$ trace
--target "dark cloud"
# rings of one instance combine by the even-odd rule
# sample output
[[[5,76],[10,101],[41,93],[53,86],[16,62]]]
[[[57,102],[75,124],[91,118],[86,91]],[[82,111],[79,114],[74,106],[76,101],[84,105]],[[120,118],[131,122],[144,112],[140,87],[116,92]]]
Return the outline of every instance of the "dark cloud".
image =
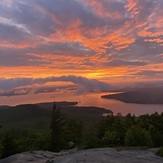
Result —
[[[5,6],[0,6],[3,10],[0,11],[1,15],[6,18],[10,20],[12,20],[18,24],[23,24],[35,35],[42,35],[44,36],[53,33],[54,29],[54,22],[52,22],[51,18],[45,14],[40,12],[37,8],[36,3],[34,3],[34,1],[29,0],[28,2],[24,1],[13,1],[12,5],[10,8]]]
[[[21,95],[34,94],[45,93],[56,92],[71,91],[76,91],[77,89],[78,88],[74,85],[67,85],[65,86],[44,86],[38,87],[40,86],[35,87],[37,86],[33,87],[23,87],[9,90],[0,92],[0,96],[16,96]]]
[[[74,57],[78,56],[83,57],[87,55],[93,56],[95,53],[96,52],[86,47],[83,47],[81,43],[79,42],[66,42],[54,43],[50,42],[52,43],[45,44],[35,47],[18,48],[14,47],[1,47],[0,50],[0,66],[5,66],[9,67],[14,66],[39,66],[47,64],[52,64],[52,60],[47,58],[48,59],[42,59],[42,55],[53,54],[53,55],[70,56]],[[34,55],[37,54],[39,55]],[[64,62],[63,58],[62,59]]]
[[[137,38],[134,43],[127,48],[121,50],[115,53],[115,54],[111,59],[113,58],[114,59],[115,57],[121,59],[123,57],[124,60],[128,61],[133,60],[140,60],[143,64],[143,62],[148,64],[153,63],[158,63],[162,62],[162,57],[160,55],[163,51],[163,46],[155,42],[146,42],[144,41],[146,38],[137,37]]]
[[[148,70],[144,70],[142,71],[141,71],[135,74],[136,75],[150,76],[161,76],[159,77],[163,76],[163,71],[158,71]]]
[[[79,1],[75,0],[68,1],[66,0],[48,0],[48,2],[45,0],[37,0],[37,4],[38,2],[39,4],[53,15],[55,15],[55,17],[57,20],[56,22],[59,28],[64,28],[68,25],[74,21],[78,19],[80,19],[84,25],[91,27],[95,27],[102,26],[106,23],[105,22],[94,15],[90,10],[86,10],[86,9]]]
[[[15,24],[15,23],[11,21],[6,19],[2,19],[1,21],[0,19],[0,39],[2,43],[2,41],[7,42],[14,43],[14,44],[22,42],[26,42],[30,38],[32,37],[30,33],[25,27],[25,26],[19,24]]]
[[[37,49],[33,50],[32,48],[24,48],[8,47],[1,47],[0,50],[0,66],[12,67],[27,66],[35,66],[37,67],[49,64],[53,64],[52,63],[51,61],[46,59],[46,60],[41,58],[41,55],[37,56],[38,55],[33,55],[34,52],[37,53]],[[43,52],[42,50],[42,54],[46,54]]]
[[[143,66],[148,64],[146,62],[136,61],[127,61],[119,59],[114,59],[110,61],[106,63],[105,64],[104,62],[105,66],[111,67],[115,67],[128,66]]]
[[[0,79],[0,89],[3,90],[7,90],[14,89],[18,87],[34,85],[34,84],[43,85],[48,82],[56,82],[58,81],[71,82],[77,85],[78,85],[78,93],[82,91],[82,92],[89,91],[101,91],[108,90],[110,89],[110,85],[107,83],[99,81],[95,79],[89,79],[84,77],[76,76],[72,76],[73,75],[69,76],[54,77],[40,78],[34,78],[36,79],[30,78],[18,78],[4,79]]]
[[[51,43],[40,45],[39,47],[33,48],[28,49],[28,52],[39,54],[60,54],[64,56],[64,55],[67,56],[82,56],[84,57],[86,55],[91,55],[95,54],[95,52],[87,47],[85,47],[79,42],[64,42],[52,43],[51,41]]]

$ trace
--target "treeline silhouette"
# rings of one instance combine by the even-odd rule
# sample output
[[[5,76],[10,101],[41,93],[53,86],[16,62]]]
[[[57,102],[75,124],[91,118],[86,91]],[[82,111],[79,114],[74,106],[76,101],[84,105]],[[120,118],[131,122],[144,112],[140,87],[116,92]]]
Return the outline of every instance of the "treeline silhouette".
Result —
[[[51,119],[51,123],[47,129],[30,129],[24,128],[19,129],[15,128],[9,129],[0,129],[0,154],[1,158],[2,158],[18,153],[26,151],[42,150],[46,150],[53,151],[57,152],[61,150],[76,147],[79,149],[97,148],[104,147],[126,147],[159,147],[163,146],[163,113],[161,114],[155,113],[151,115],[142,115],[138,117],[130,114],[126,115],[125,117],[121,116],[110,116],[104,117],[92,126],[85,126],[83,122],[76,119],[65,119],[62,115],[59,108],[56,107],[55,102],[52,110]],[[163,154],[162,149],[158,153],[159,155]]]

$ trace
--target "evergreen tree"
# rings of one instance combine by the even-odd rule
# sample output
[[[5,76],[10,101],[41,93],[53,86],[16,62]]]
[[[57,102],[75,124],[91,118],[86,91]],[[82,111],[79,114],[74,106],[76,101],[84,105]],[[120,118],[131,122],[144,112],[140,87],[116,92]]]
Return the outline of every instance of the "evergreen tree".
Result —
[[[61,150],[62,146],[62,141],[63,125],[63,120],[60,112],[60,108],[57,108],[55,104],[56,103],[54,103],[52,111],[51,127],[51,136],[50,149],[51,151],[55,151],[57,152]]]
[[[17,153],[18,149],[15,139],[15,137],[12,132],[13,131],[9,132],[11,131],[8,131],[5,133],[4,134],[2,142],[2,152],[1,157],[4,158]]]

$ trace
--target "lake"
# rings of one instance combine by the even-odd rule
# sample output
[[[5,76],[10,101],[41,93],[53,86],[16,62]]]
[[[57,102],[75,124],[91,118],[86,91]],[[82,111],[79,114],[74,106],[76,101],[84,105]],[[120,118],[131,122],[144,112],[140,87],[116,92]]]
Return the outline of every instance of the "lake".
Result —
[[[126,103],[116,100],[112,100],[101,98],[102,95],[110,94],[108,93],[90,93],[79,95],[75,95],[74,92],[70,91],[71,92],[60,92],[50,93],[32,94],[16,96],[4,97],[0,97],[0,105],[8,105],[12,106],[20,104],[26,104],[31,103],[29,104],[36,103],[44,102],[63,101],[73,101],[78,102],[78,106],[94,106],[104,108],[111,110],[112,110],[115,115],[120,112],[123,115],[125,115],[129,113],[137,115],[148,114],[146,113],[151,114],[155,112],[162,113],[163,111],[163,105],[140,104],[132,104]],[[109,92],[112,93],[114,92]]]

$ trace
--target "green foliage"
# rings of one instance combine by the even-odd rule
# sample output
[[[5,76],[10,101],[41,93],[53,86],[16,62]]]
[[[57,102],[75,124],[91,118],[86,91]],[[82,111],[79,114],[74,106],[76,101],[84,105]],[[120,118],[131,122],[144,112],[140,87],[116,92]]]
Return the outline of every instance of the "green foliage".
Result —
[[[100,121],[99,120],[99,124],[98,122],[96,126],[97,131],[97,135],[99,139],[102,139],[104,136],[106,131],[111,128],[115,121],[115,117],[113,116],[108,116],[104,118]]]
[[[14,137],[13,132],[8,131],[8,132],[5,133],[2,140],[2,150],[1,157],[3,158],[11,155],[17,153],[18,149],[18,147],[16,141]]]
[[[133,128],[132,126],[130,130],[129,128],[126,134],[125,141],[125,145],[128,146],[150,146],[152,145],[152,141],[150,133],[144,129],[143,129],[138,126],[133,126]]]
[[[163,147],[162,147],[156,152],[156,156],[157,155],[161,157],[163,157]]]
[[[150,125],[149,130],[153,143],[153,144],[154,147],[158,147],[163,145],[163,135],[160,131],[156,131],[158,130],[152,125]]]
[[[82,149],[94,148],[105,147],[109,147],[126,148],[126,146],[130,148],[141,147],[150,147],[148,146],[158,147],[163,146],[163,112],[160,116],[157,112],[151,115],[144,115],[137,117],[133,116],[130,114],[126,115],[126,117],[110,116],[105,117],[101,119],[98,123],[93,126],[88,125],[85,127],[82,122],[75,119],[68,119],[67,116],[64,120],[60,111],[54,104],[52,111],[50,128],[41,130],[38,128],[29,129],[25,128],[15,129],[10,129],[6,131],[6,128],[3,127],[0,131],[0,154],[3,158],[13,154],[26,151],[41,150],[45,150],[58,151],[64,149],[69,149],[68,143],[73,141],[73,147],[76,146]],[[162,155],[162,147],[157,154]]]
[[[85,132],[84,139],[82,144],[82,148],[85,149],[97,148],[102,147],[102,143],[100,139],[97,137],[96,133],[92,132],[87,132],[86,134]]]
[[[110,116],[103,118],[96,126],[97,131],[97,135],[100,141],[102,141],[104,146],[110,146],[108,147],[117,146],[122,146],[126,145],[133,146],[151,146],[158,147],[163,144],[163,114],[159,115],[158,113],[155,113],[151,115],[142,115],[139,117],[132,116],[131,114],[126,115],[126,117]]]
[[[120,117],[108,116],[107,117],[102,119],[97,125],[97,134],[99,139],[103,141],[104,146],[114,147],[112,146],[120,146],[124,145],[124,139],[126,131],[125,123],[124,119]]]
[[[41,150],[41,149],[43,150],[47,150],[48,148],[49,136],[48,131],[44,132],[42,131],[30,130],[26,130],[24,131],[19,131],[20,133],[18,137],[17,135],[17,143],[19,147],[19,151],[26,151]]]
[[[60,109],[56,107],[55,103],[54,103],[52,111],[51,129],[51,134],[50,149],[52,151],[60,151],[61,147],[62,149],[63,143],[63,121],[60,111]]]
[[[82,143],[83,129],[83,125],[82,121],[78,121],[74,119],[71,119],[67,121],[65,125],[64,132],[64,140],[67,145],[69,143],[67,142],[72,142],[76,145],[80,145],[81,141]]]
[[[127,114],[124,120],[124,125],[126,128],[130,128],[134,125],[136,124],[136,119],[135,115],[131,116],[130,112],[129,114]]]
[[[9,156],[13,154],[22,152],[26,151],[41,150],[47,150],[48,148],[48,144],[49,140],[48,135],[48,131],[44,132],[43,131],[27,129],[23,130],[13,129],[9,129],[11,130],[5,131],[3,132],[1,136],[2,137],[1,144],[1,154],[3,158]]]
[[[121,143],[120,137],[118,132],[116,131],[107,131],[104,136],[102,140],[103,140],[103,144],[106,146],[112,147],[120,145]]]

